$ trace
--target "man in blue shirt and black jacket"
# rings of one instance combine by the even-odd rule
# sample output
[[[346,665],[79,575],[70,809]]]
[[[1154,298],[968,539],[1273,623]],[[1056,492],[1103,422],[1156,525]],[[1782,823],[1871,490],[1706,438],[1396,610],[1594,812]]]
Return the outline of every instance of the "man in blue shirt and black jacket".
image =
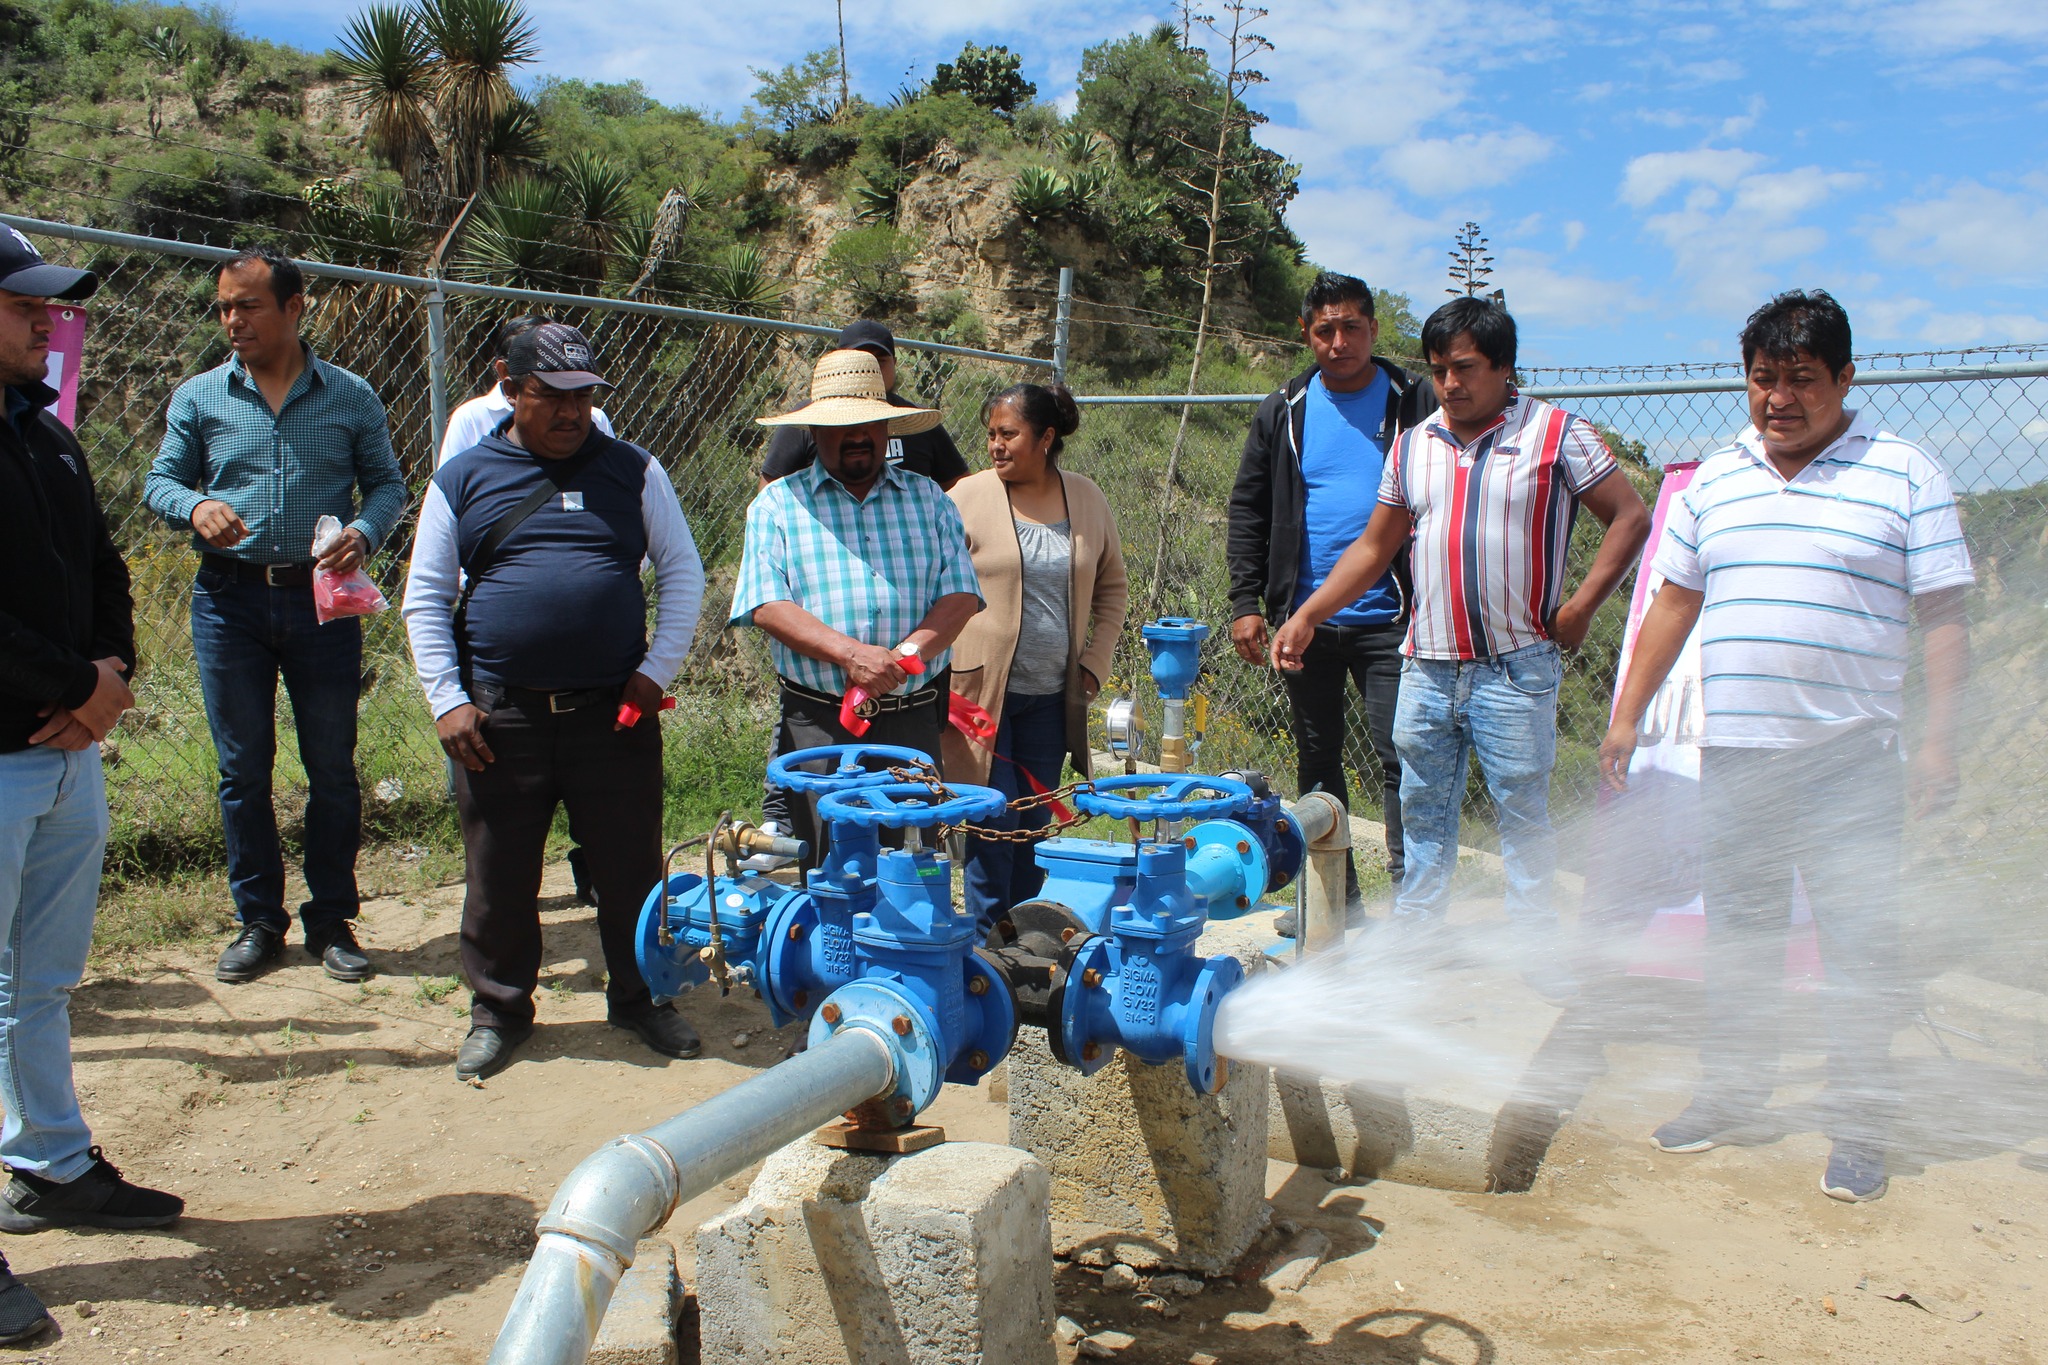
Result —
[[[1372,353],[1379,335],[1372,290],[1359,278],[1324,272],[1309,286],[1302,306],[1302,331],[1317,364],[1263,401],[1248,435],[1230,505],[1227,545],[1234,647],[1245,663],[1266,666],[1268,621],[1282,622],[1319,587],[1341,554],[1362,532],[1375,506],[1384,457],[1398,433],[1421,423],[1439,406],[1429,380]],[[1318,627],[1299,672],[1283,674],[1296,741],[1299,791],[1324,790],[1350,803],[1344,764],[1348,677],[1359,689],[1380,772],[1373,777],[1382,793],[1390,875],[1398,888],[1403,872],[1399,760],[1392,734],[1401,667],[1400,649],[1410,618],[1410,583],[1405,551],[1386,575],[1355,602]],[[1359,921],[1355,869],[1347,868],[1348,922]],[[1277,932],[1291,937],[1297,929],[1291,912],[1278,917]]]

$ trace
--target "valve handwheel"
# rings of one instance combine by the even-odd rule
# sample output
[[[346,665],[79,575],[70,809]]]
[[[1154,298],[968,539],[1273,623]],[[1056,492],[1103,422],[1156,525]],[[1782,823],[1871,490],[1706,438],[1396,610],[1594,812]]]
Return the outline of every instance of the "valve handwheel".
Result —
[[[801,794],[822,794],[902,781],[885,768],[869,767],[871,763],[931,770],[934,766],[930,755],[908,747],[874,744],[850,744],[815,747],[778,755],[767,766],[768,783]],[[831,770],[824,773],[805,771],[801,765],[817,762],[831,763]]]
[[[1134,774],[1100,778],[1074,795],[1075,805],[1088,815],[1145,821],[1162,820],[1175,821],[1217,819],[1239,813],[1256,798],[1250,786],[1234,779],[1207,775]]]
[[[824,821],[893,829],[930,827],[942,824],[956,824],[996,814],[1005,807],[1008,798],[995,789],[976,786],[952,786],[945,788],[947,799],[938,800],[932,788],[922,783],[897,782],[829,792],[819,800],[818,813]]]

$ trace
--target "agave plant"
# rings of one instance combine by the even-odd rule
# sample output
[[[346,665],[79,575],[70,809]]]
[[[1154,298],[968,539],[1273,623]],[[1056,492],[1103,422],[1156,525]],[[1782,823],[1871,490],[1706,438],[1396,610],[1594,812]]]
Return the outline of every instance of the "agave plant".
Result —
[[[1107,159],[1109,152],[1108,143],[1099,133],[1091,130],[1073,129],[1061,134],[1054,143],[1059,156],[1070,165],[1083,168],[1098,165]]]
[[[1100,165],[1090,165],[1075,172],[1069,179],[1071,210],[1076,213],[1087,213],[1096,208],[1105,198],[1110,178],[1108,169]]]
[[[864,175],[864,183],[854,189],[857,216],[865,221],[895,223],[899,211],[905,177],[900,173],[889,171],[878,173],[870,171]]]
[[[1034,165],[1019,172],[1011,188],[1011,202],[1018,212],[1034,223],[1048,217],[1056,217],[1069,211],[1073,204],[1073,187],[1067,177],[1049,168]]]
[[[148,36],[140,37],[140,44],[158,63],[163,73],[168,75],[182,70],[191,58],[191,48],[177,28],[157,25]]]
[[[778,312],[789,287],[758,248],[745,244],[728,245],[702,272],[703,292],[724,311],[768,317]]]
[[[410,12],[397,6],[373,6],[348,21],[336,56],[344,74],[344,90],[351,107],[365,119],[365,134],[373,152],[396,171],[410,188],[422,190],[437,168],[432,122],[432,78],[433,54],[426,33]]]
[[[459,278],[537,289],[560,290],[566,277],[576,277],[579,263],[577,251],[556,235],[570,207],[556,181],[520,175],[493,186],[480,200],[455,266]]]

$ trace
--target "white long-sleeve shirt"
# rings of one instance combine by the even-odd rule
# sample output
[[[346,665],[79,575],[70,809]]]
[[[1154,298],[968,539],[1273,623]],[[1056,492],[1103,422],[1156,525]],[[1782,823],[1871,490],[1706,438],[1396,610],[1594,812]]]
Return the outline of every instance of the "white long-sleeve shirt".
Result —
[[[453,617],[462,582],[456,517],[438,482],[430,484],[421,506],[401,613],[406,625],[417,672],[436,719],[472,699],[461,684]],[[636,670],[666,691],[689,653],[701,608],[705,583],[701,560],[672,484],[658,459],[648,458],[641,500],[642,522],[647,541],[647,558],[654,568],[657,599],[655,624],[646,654]]]
[[[495,383],[484,393],[461,404],[450,414],[443,441],[436,457],[435,468],[439,468],[455,456],[477,445],[511,415],[512,403],[503,393],[501,386]],[[615,435],[612,425],[603,409],[594,407],[592,411],[593,424],[606,435]]]

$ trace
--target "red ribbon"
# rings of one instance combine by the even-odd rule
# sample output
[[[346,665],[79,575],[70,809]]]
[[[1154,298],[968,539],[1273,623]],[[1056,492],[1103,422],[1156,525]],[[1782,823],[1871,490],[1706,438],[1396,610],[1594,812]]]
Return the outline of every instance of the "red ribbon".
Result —
[[[1025,767],[995,750],[994,743],[998,730],[997,722],[984,707],[953,691],[949,696],[949,723],[969,741],[989,751],[992,757],[1010,764],[1022,777],[1034,796],[1046,796],[1050,790]],[[1062,823],[1073,819],[1065,803],[1055,800],[1049,805],[1054,817]]]

